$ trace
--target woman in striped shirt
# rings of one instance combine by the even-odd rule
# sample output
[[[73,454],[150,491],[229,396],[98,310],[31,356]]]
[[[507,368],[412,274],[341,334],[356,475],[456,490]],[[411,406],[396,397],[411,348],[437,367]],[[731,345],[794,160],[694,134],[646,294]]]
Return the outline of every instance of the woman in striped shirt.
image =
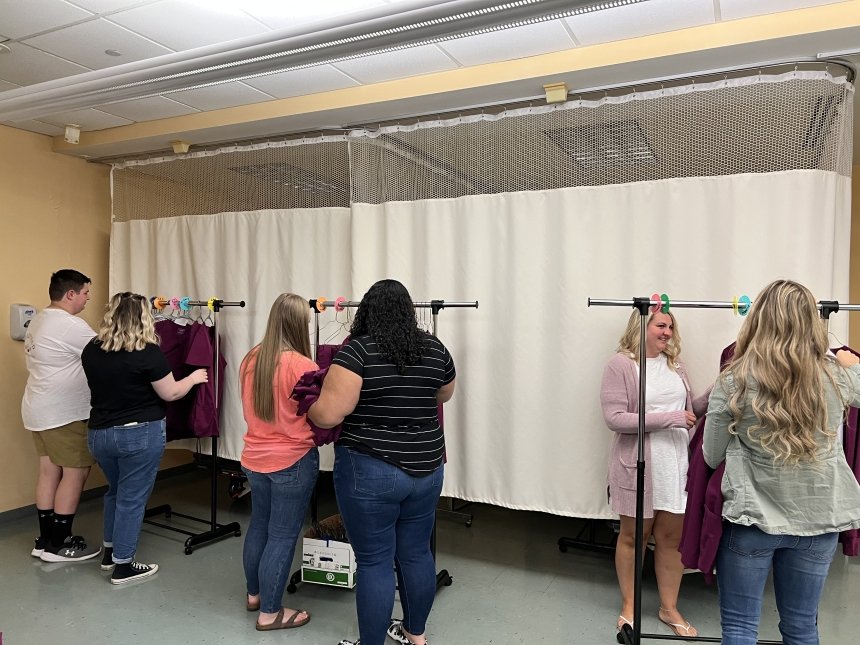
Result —
[[[449,352],[439,340],[418,328],[413,304],[406,287],[394,280],[382,280],[373,285],[362,299],[351,328],[351,339],[335,357],[318,400],[309,410],[309,417],[317,426],[330,427],[343,423],[343,431],[335,447],[334,483],[339,506],[359,568],[356,601],[361,645],[382,645],[387,634],[404,644],[425,645],[425,624],[435,596],[436,574],[430,543],[443,476],[445,445],[437,407],[452,397],[455,385],[455,367]],[[396,570],[404,621],[389,621],[394,603],[395,581],[392,569]]]

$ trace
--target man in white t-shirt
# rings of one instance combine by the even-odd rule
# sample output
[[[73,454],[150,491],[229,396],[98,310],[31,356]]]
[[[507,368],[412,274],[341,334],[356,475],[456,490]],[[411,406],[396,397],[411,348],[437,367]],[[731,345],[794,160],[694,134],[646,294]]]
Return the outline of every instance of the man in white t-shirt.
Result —
[[[63,268],[52,275],[49,290],[51,304],[35,316],[28,327],[25,337],[26,362],[29,374],[22,402],[22,416],[24,427],[31,431],[39,458],[39,473],[36,489],[36,502],[40,531],[31,555],[48,562],[80,561],[99,555],[100,547],[91,548],[81,536],[72,536],[72,524],[84,485],[94,461],[87,447],[87,421],[90,411],[90,393],[81,362],[81,352],[96,334],[78,315],[89,301],[90,279],[79,271]]]

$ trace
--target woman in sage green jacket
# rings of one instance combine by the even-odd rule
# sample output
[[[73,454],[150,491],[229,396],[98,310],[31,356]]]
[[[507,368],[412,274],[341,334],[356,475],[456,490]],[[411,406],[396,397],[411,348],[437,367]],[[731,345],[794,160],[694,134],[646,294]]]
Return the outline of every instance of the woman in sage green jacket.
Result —
[[[710,399],[703,442],[704,458],[711,468],[727,462],[722,483],[724,526],[716,561],[723,645],[752,645],[756,642],[765,583],[772,567],[783,645],[818,645],[817,606],[841,530],[860,527],[860,487],[846,461],[837,435],[847,405],[860,405],[860,359],[845,350],[829,355],[825,328],[810,290],[794,281],[776,280],[759,293],[741,329],[732,361],[715,384]]]

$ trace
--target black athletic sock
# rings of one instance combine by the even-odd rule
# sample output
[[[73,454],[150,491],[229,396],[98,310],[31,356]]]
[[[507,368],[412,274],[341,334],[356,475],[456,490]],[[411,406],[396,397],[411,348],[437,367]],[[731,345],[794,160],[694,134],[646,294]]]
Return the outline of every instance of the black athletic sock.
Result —
[[[74,513],[65,515],[61,514],[55,512],[51,535],[51,543],[54,548],[60,548],[67,537],[71,536],[72,532],[72,523],[75,515]]]
[[[50,544],[52,538],[52,534],[54,513],[54,509],[40,509],[36,508],[37,512],[39,525],[40,534],[39,536],[46,544]]]

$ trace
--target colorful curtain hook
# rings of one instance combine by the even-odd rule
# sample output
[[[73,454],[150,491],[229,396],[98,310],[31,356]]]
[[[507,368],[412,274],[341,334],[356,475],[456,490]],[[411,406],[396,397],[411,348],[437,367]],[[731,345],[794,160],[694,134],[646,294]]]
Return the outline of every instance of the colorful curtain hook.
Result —
[[[660,299],[663,304],[660,310],[663,313],[669,313],[670,307],[670,300],[667,294],[664,293],[660,295]]]
[[[659,293],[656,292],[651,295],[650,300],[652,302],[657,302],[658,304],[651,305],[649,310],[652,314],[656,313],[661,307],[661,298]]]
[[[751,299],[746,295],[742,295],[738,300],[738,313],[742,316],[746,316],[749,312],[751,305]]]
[[[335,311],[338,312],[342,311],[346,308],[342,305],[347,301],[344,297],[340,296],[335,299]]]
[[[325,311],[326,307],[324,303],[325,303],[325,297],[318,297],[316,301],[316,307],[317,311],[321,313]]]

